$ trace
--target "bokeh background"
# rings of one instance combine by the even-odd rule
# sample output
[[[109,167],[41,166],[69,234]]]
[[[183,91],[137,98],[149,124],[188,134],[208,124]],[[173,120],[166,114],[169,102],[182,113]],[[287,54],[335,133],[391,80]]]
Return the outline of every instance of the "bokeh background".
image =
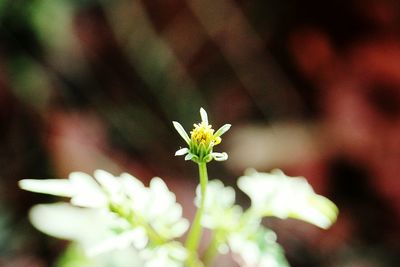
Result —
[[[229,162],[210,164],[210,177],[221,179],[232,186],[246,168],[253,167],[263,172],[279,167],[291,176],[306,176],[317,192],[333,199],[341,211],[337,223],[326,232],[298,221],[267,219],[264,223],[276,231],[292,266],[348,266],[367,267],[400,266],[400,2],[396,0],[305,1],[285,0],[131,0],[99,1],[28,0],[2,0],[0,7],[0,266],[51,266],[63,251],[65,242],[48,237],[33,229],[27,218],[29,207],[40,202],[50,202],[57,199],[21,191],[17,187],[17,181],[24,178],[43,178],[66,177],[70,171],[92,171],[99,167],[116,174],[126,170],[146,182],[155,175],[163,177],[185,208],[185,213],[189,218],[193,213],[192,197],[197,178],[196,167],[172,156],[183,142],[172,126],[171,120],[180,121],[186,129],[199,120],[199,107],[205,107],[215,128],[230,122],[233,126],[217,150],[229,152]],[[246,205],[249,201],[240,194],[238,200]]]

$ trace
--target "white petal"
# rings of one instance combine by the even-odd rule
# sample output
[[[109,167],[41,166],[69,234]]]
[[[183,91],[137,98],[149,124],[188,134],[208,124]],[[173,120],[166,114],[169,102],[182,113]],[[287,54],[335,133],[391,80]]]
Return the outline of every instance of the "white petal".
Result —
[[[163,194],[170,193],[171,193],[168,189],[167,185],[165,183],[162,179],[158,177],[154,177],[150,182],[149,188],[150,187],[152,191]]]
[[[185,156],[184,160],[185,158],[185,162],[186,161],[190,160],[196,155],[189,153]]]
[[[78,208],[66,203],[55,203],[53,204],[42,204],[36,205],[29,211],[29,217],[32,224],[41,231],[47,234],[58,238],[77,241],[84,245],[89,245],[97,242],[107,228],[107,224],[109,223],[102,213],[97,211],[99,210]]]
[[[188,148],[182,148],[180,149],[175,152],[175,156],[181,156],[186,154],[190,151],[189,150]]]
[[[171,204],[175,202],[176,199],[174,194],[168,190],[168,188],[164,181],[161,178],[155,177],[150,182],[151,201],[149,204],[148,211],[151,217],[155,216],[156,217],[166,212]]]
[[[179,122],[173,121],[173,124],[175,128],[180,135],[185,141],[189,146],[190,143],[190,139],[183,127]]]
[[[144,185],[139,179],[135,177],[130,174],[126,173],[122,173],[120,176],[121,180],[124,184],[125,185],[130,186],[128,187],[143,188],[144,186]]]
[[[226,124],[224,125],[218,129],[214,135],[216,137],[218,137],[222,135],[226,132],[231,128],[231,124]]]
[[[107,199],[104,193],[101,189],[98,183],[94,180],[94,178],[89,175],[85,173],[79,172],[74,172],[69,175],[69,179],[71,183],[75,190],[75,193],[70,202],[74,205],[83,207],[98,208],[103,207],[107,205]]]
[[[279,170],[275,170],[270,173],[259,173],[255,171],[248,173],[244,176],[238,179],[238,187],[250,197],[253,209],[262,216],[274,216],[282,219],[293,218],[308,222],[322,228],[327,228],[335,221],[338,214],[338,209],[334,203],[328,199],[315,193],[309,183],[302,177],[289,177]]]
[[[224,152],[223,153],[213,152],[211,155],[213,156],[214,160],[219,161],[224,161],[228,159],[228,154]]]
[[[20,188],[25,190],[38,193],[42,193],[60,196],[65,197],[72,197],[74,194],[74,188],[69,180],[65,179],[49,179],[43,180],[27,179],[23,179],[25,180],[20,180],[18,184]]]
[[[116,193],[120,190],[121,186],[121,185],[117,179],[116,178],[116,177],[109,173],[103,170],[95,170],[94,175],[94,176],[99,183],[100,183],[102,187],[110,193],[112,194]]]
[[[171,225],[170,230],[169,228],[170,232],[169,234],[172,238],[176,238],[181,236],[186,232],[190,225],[188,220],[184,219],[178,220],[175,224]]]
[[[138,179],[131,175],[127,173],[120,174],[120,178],[121,184],[126,195],[127,195],[132,199],[136,199],[140,198],[144,193],[145,195],[145,187],[143,183]]]
[[[172,223],[173,223],[179,220],[182,216],[182,208],[180,204],[175,202],[176,203],[170,204],[170,205],[167,212],[168,212],[168,216],[167,216],[164,218],[165,222]]]
[[[148,242],[148,238],[146,234],[144,228],[138,227],[133,230],[117,235],[111,237],[104,240],[92,247],[87,250],[88,256],[92,257],[97,255],[103,253],[115,250],[120,250],[129,247],[133,244],[137,249],[142,249],[146,246]]]
[[[203,123],[208,124],[208,116],[206,111],[202,108],[200,108],[200,113],[201,119]]]
[[[91,188],[100,189],[99,185],[96,182],[93,177],[85,173],[81,172],[73,172],[69,174],[69,179],[74,187],[78,187],[80,188],[82,187],[87,188]]]

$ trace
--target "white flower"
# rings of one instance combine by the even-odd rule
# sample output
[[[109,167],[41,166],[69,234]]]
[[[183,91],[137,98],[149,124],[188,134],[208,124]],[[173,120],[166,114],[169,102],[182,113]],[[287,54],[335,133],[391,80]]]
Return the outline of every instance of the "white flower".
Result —
[[[240,218],[242,214],[242,210],[240,206],[234,205],[235,201],[235,192],[233,188],[229,186],[225,187],[223,183],[219,180],[212,180],[208,182],[206,190],[205,208],[202,220],[202,225],[207,228],[212,229],[228,231],[234,231],[238,226]],[[200,202],[201,196],[201,190],[199,185],[196,190],[195,203],[198,207]]]
[[[208,116],[206,111],[202,107],[200,110],[201,122],[197,124],[194,124],[194,129],[190,132],[191,136],[189,137],[182,125],[178,122],[174,121],[173,122],[174,127],[184,140],[187,143],[188,147],[182,148],[175,152],[175,156],[181,156],[186,155],[184,160],[192,160],[198,163],[201,162],[208,162],[213,159],[217,161],[224,161],[228,159],[227,153],[213,152],[213,147],[221,143],[221,136],[230,129],[231,125],[229,124],[225,124],[214,133],[215,130],[211,127],[213,126],[208,123]]]
[[[76,206],[90,208],[97,212],[103,212],[115,223],[125,222],[124,235],[104,237],[95,249],[90,250],[96,252],[106,250],[113,247],[115,243],[129,245],[130,239],[136,235],[137,240],[136,247],[145,246],[147,242],[147,234],[157,237],[157,242],[164,242],[182,236],[189,226],[188,221],[182,217],[182,208],[176,201],[175,195],[170,191],[162,179],[156,177],[151,180],[149,187],[145,187],[141,181],[131,175],[124,173],[118,178],[103,170],[96,170],[93,178],[85,173],[77,172],[71,173],[68,179],[32,180],[23,180],[19,182],[20,187],[26,190],[62,196],[71,198],[71,204]],[[35,215],[35,225],[40,230],[57,237],[57,231],[48,231],[55,225],[46,224],[46,221],[40,220]],[[77,209],[65,214],[71,217],[61,216],[66,222],[56,229],[62,232],[61,226],[68,226],[67,220],[74,221],[76,216],[81,216]],[[75,240],[74,234],[70,233],[63,238]],[[93,220],[86,223],[93,223],[94,229],[99,220]],[[73,228],[79,238],[80,233],[77,228]],[[61,210],[67,208],[57,207]]]
[[[103,240],[95,245],[91,247],[87,251],[88,256],[93,256],[107,252],[115,250],[121,250],[132,246],[138,250],[144,249],[148,243],[148,237],[146,232],[143,227],[136,227],[131,230],[127,230]]]
[[[188,220],[182,218],[182,206],[176,202],[175,194],[170,191],[162,179],[156,177],[151,180],[149,187],[143,187],[141,192],[137,192],[140,190],[133,190],[138,193],[132,202],[132,207],[135,213],[140,214],[145,221],[150,224],[155,231],[161,236],[167,240],[182,236],[189,226]],[[128,177],[126,173],[124,177]]]
[[[270,230],[260,226],[250,231],[245,228],[240,231],[231,234],[228,239],[229,247],[233,253],[239,256],[238,261],[242,263],[243,266],[256,267],[287,267],[289,266],[284,255],[283,249],[281,247],[276,241],[276,234]]]
[[[229,186],[225,187],[221,181],[217,180],[213,180],[208,183],[206,191],[206,198],[204,214],[202,220],[203,226],[214,230],[217,239],[219,253],[228,248],[238,257],[243,266],[254,267],[284,267],[288,266],[282,248],[276,242],[276,234],[272,231],[261,226],[261,220],[252,213],[243,213],[241,207],[235,205],[235,192],[233,188]],[[196,191],[197,195],[195,201],[198,206],[200,199],[200,186]]]
[[[187,257],[187,252],[185,248],[181,244],[177,242],[172,242],[153,248],[149,248],[145,250],[140,253],[141,256],[145,262],[144,267],[183,267],[185,261]]]
[[[137,249],[143,249],[147,244],[148,238],[143,228],[139,227],[132,229],[127,228],[120,218],[116,218],[114,214],[107,213],[98,209],[84,209],[73,206],[67,203],[57,203],[53,204],[42,204],[36,205],[30,210],[29,215],[31,223],[39,230],[47,234],[55,237],[74,241],[80,244],[88,255],[92,257],[104,252],[123,249],[131,246]],[[119,234],[115,233],[112,229],[117,227],[126,229]]]
[[[71,198],[71,203],[76,206],[94,208],[99,208],[107,206],[108,201],[106,196],[101,188],[91,176],[85,173],[79,172],[73,172],[69,175],[69,179],[45,179],[41,180],[31,179],[26,179],[19,181],[19,185],[22,189],[38,193],[42,193]]]
[[[284,219],[289,217],[306,221],[322,228],[327,228],[337,219],[338,210],[334,203],[322,196],[315,193],[304,177],[289,177],[279,170],[274,170],[270,173],[261,173],[251,170],[246,173],[246,175],[239,178],[238,183],[239,188],[249,196],[252,202],[251,209],[260,216],[275,216]]]

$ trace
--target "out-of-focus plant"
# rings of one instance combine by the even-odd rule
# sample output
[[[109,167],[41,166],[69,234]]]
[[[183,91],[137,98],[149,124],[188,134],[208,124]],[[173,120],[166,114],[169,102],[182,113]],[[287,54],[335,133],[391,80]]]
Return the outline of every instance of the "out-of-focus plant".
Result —
[[[287,177],[280,169],[265,173],[249,170],[238,181],[238,186],[251,200],[251,206],[246,210],[235,203],[235,192],[232,187],[224,185],[220,180],[208,180],[207,165],[211,160],[222,161],[229,159],[227,153],[214,152],[214,148],[222,141],[221,137],[231,127],[227,123],[215,132],[208,120],[208,115],[204,109],[200,109],[201,120],[188,135],[181,124],[174,121],[173,125],[186,143],[187,147],[179,149],[174,155],[185,156],[185,160],[194,162],[198,165],[200,183],[196,191],[195,204],[198,210],[190,227],[188,220],[182,217],[182,208],[163,180],[157,177],[151,180],[149,186],[145,186],[140,180],[129,174],[123,173],[117,177],[103,170],[96,170],[93,176],[79,172],[74,172],[69,175],[69,179],[34,180],[30,179],[21,180],[19,186],[26,190],[70,198],[70,203],[41,204],[33,207],[30,212],[30,219],[34,226],[45,233],[60,238],[75,241],[58,263],[59,266],[106,266],[111,262],[116,266],[155,266],[172,267],[185,266],[192,267],[211,266],[216,255],[230,252],[241,266],[288,266],[283,250],[279,244],[275,233],[261,224],[262,218],[269,216],[300,219],[325,229],[336,220],[338,209],[329,199],[315,193],[304,177]],[[198,249],[204,227],[212,232],[211,240],[202,255]],[[181,242],[185,233],[189,229],[185,242]]]

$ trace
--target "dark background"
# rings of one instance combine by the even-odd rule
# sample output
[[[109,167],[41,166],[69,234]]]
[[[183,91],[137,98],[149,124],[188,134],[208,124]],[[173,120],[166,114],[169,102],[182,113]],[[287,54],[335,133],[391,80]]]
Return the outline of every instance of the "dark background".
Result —
[[[43,178],[66,177],[70,171],[91,171],[101,167],[115,174],[127,171],[146,181],[155,175],[163,177],[187,209],[191,208],[191,193],[197,178],[196,167],[172,156],[183,142],[172,127],[172,120],[180,121],[188,131],[192,123],[200,121],[198,111],[201,106],[206,109],[215,128],[227,123],[234,125],[217,149],[230,154],[230,160],[222,164],[211,163],[210,176],[232,185],[247,167],[256,167],[260,172],[279,167],[292,176],[306,176],[317,192],[327,196],[337,203],[341,212],[337,223],[326,232],[300,222],[269,220],[264,222],[277,232],[292,266],[399,266],[400,165],[400,3],[395,0],[312,1],[276,0],[235,0],[69,1],[54,0],[6,1],[0,3],[0,266],[50,266],[63,249],[64,243],[43,235],[31,227],[27,218],[29,207],[36,203],[54,201],[54,198],[23,192],[17,188],[17,181],[24,178]],[[246,198],[239,194],[238,199],[246,203]]]

